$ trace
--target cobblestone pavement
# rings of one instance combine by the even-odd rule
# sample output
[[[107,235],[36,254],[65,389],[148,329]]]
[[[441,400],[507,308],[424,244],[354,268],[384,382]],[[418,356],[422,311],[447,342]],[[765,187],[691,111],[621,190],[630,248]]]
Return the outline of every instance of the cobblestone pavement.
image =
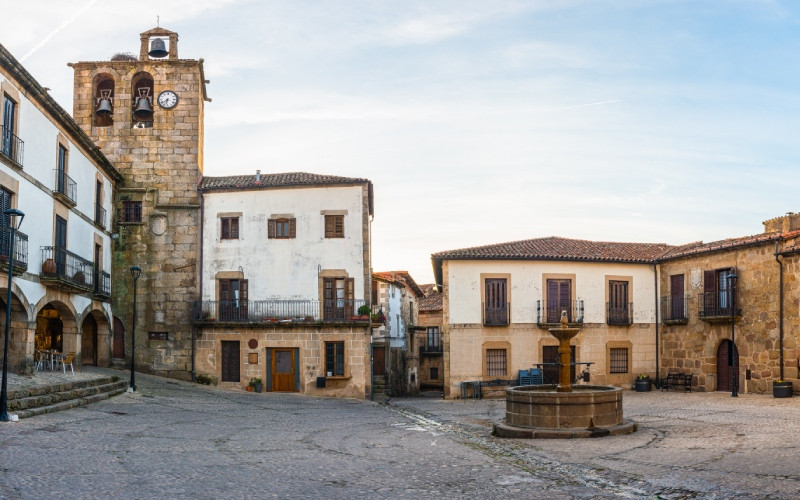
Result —
[[[71,410],[0,425],[0,498],[108,497],[119,498],[224,498],[265,497],[298,498],[460,498],[648,498],[796,498],[800,489],[800,472],[795,441],[800,420],[800,399],[747,395],[734,399],[724,394],[642,393],[625,392],[625,416],[638,422],[641,430],[628,436],[582,440],[510,440],[490,437],[491,425],[504,418],[504,401],[446,401],[435,398],[392,399],[386,404],[285,394],[261,394],[224,390],[137,374],[138,392]]]

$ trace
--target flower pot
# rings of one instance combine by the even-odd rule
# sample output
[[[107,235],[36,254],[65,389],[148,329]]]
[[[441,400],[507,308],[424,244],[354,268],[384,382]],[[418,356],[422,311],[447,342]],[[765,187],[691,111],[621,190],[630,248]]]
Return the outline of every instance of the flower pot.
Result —
[[[42,266],[42,272],[46,274],[55,274],[57,269],[56,268],[56,264],[54,260],[52,259],[46,259]]]
[[[260,393],[262,392],[262,384],[257,384],[253,387],[255,387],[255,392]]]
[[[248,392],[252,392],[254,391],[254,387],[249,385],[245,387]]]
[[[791,382],[785,381],[781,382],[775,381],[773,383],[773,396],[776,398],[785,398],[792,397],[793,393],[793,386]]]
[[[634,386],[636,392],[647,392],[651,391],[652,386],[651,379],[647,378],[637,378]]]

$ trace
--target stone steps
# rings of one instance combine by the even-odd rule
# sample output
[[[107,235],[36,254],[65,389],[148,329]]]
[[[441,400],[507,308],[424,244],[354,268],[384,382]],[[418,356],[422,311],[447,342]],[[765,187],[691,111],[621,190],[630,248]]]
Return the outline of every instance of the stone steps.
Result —
[[[26,418],[47,413],[69,409],[103,400],[125,392],[128,386],[128,382],[123,380],[114,380],[110,377],[102,377],[96,379],[62,383],[19,390],[10,390],[8,396],[8,412],[17,414],[19,418]]]

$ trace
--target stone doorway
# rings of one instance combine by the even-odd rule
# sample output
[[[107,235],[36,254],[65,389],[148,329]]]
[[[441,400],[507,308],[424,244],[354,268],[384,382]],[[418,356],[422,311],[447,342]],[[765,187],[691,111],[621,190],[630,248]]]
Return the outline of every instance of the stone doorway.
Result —
[[[736,367],[737,371],[732,377],[732,368],[733,356],[731,356],[731,350],[732,342],[726,339],[721,342],[718,348],[717,355],[717,391],[731,391],[733,387],[733,383],[734,377],[738,380],[738,370],[739,366],[738,357],[738,349],[733,348],[733,354],[736,358]]]

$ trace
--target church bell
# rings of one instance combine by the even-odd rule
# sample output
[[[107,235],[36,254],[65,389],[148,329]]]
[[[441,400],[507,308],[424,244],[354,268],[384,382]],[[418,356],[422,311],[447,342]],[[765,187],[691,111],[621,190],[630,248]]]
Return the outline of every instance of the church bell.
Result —
[[[96,110],[96,114],[103,117],[111,115],[113,112],[112,107],[111,94],[111,90],[100,90],[101,96],[98,100],[98,106]]]
[[[149,56],[155,58],[162,58],[167,56],[168,52],[166,48],[164,40],[159,38],[155,38],[151,41],[150,50],[148,53]]]
[[[151,117],[153,114],[151,99],[148,94],[149,94],[150,88],[138,88],[139,95],[136,99],[135,106],[133,113],[135,118],[144,119]]]

